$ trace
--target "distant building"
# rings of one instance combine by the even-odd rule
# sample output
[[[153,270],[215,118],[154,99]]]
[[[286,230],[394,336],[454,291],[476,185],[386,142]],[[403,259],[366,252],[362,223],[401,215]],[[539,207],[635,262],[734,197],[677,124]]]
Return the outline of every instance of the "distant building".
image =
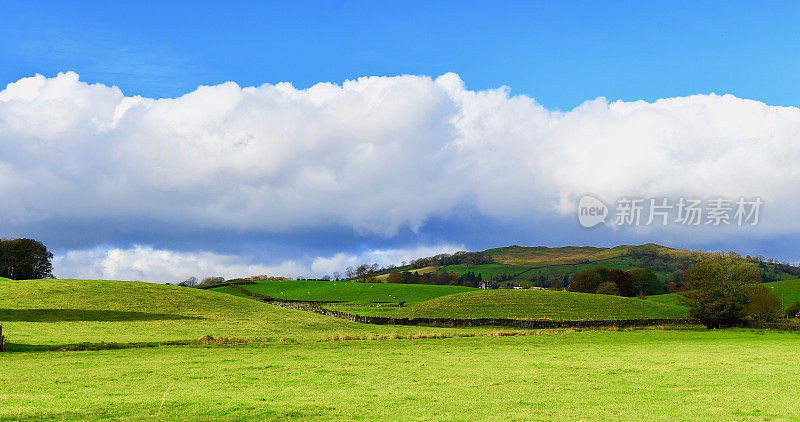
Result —
[[[492,288],[492,284],[490,281],[482,280],[479,283],[478,287],[481,289],[490,289]]]

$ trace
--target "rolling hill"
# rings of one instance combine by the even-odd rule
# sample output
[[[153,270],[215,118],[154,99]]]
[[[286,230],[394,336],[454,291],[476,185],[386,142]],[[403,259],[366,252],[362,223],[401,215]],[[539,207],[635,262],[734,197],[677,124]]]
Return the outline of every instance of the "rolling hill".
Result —
[[[385,280],[389,271],[408,271],[424,274],[432,271],[454,273],[459,276],[470,272],[481,275],[482,279],[513,285],[549,287],[556,283],[563,285],[575,274],[586,269],[602,266],[612,269],[627,270],[634,268],[647,268],[653,270],[663,284],[673,280],[673,273],[685,270],[708,252],[677,249],[654,244],[624,245],[608,248],[584,246],[552,247],[538,246],[534,247],[512,246],[488,249],[479,253],[490,259],[491,263],[471,264],[448,262],[444,265],[436,265],[435,257],[419,259],[409,265],[386,270],[379,277]],[[759,263],[762,270],[762,282],[791,279],[800,277],[800,267],[769,261]]]
[[[338,334],[365,335],[382,335],[394,333],[440,332],[444,330],[428,327],[397,327],[360,324],[308,312],[287,309],[224,293],[183,287],[124,281],[43,279],[19,281],[3,280],[0,285],[3,293],[0,297],[0,317],[8,342],[18,348],[61,345],[87,342],[92,343],[108,342],[129,343],[183,341],[192,341],[206,335],[250,339],[310,338],[319,339]]]
[[[520,290],[506,289],[496,290],[478,290],[445,296],[402,308],[381,309],[377,308],[349,308],[350,312],[397,317],[422,318],[500,318],[566,320],[655,318],[686,318],[686,311],[674,307],[635,298],[535,289]]]
[[[339,281],[304,280],[268,280],[240,286],[248,291],[280,299],[293,300],[335,302],[346,302],[362,304],[389,302],[396,303],[403,301],[409,304],[423,302],[438,297],[451,294],[474,290],[473,288],[457,286],[406,284],[372,283],[363,283]],[[209,289],[227,293],[241,294],[238,290],[229,286],[222,286]]]

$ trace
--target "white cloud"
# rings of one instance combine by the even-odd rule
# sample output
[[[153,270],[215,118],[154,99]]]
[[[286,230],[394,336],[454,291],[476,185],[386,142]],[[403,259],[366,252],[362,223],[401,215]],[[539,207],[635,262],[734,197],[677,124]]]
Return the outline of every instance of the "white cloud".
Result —
[[[275,265],[264,265],[255,263],[252,257],[221,254],[208,251],[194,252],[184,252],[156,249],[144,246],[135,246],[127,249],[105,248],[71,251],[54,258],[55,275],[60,278],[134,280],[163,283],[167,282],[176,283],[191,277],[221,276],[227,279],[255,275],[320,277],[337,271],[341,272],[348,266],[354,266],[364,263],[376,263],[383,267],[422,257],[463,250],[463,245],[444,245],[403,249],[371,250],[359,255],[339,253],[331,257],[319,257],[303,261],[291,260]]]
[[[72,219],[152,220],[188,227],[279,231],[331,225],[348,226],[361,233],[393,234],[402,227],[415,228],[431,217],[446,217],[468,206],[491,218],[512,219],[520,224],[558,212],[572,214],[577,198],[588,191],[609,201],[624,196],[761,196],[767,204],[758,234],[800,233],[800,220],[794,217],[800,205],[800,109],[772,106],[727,95],[700,95],[659,100],[653,103],[592,100],[569,112],[551,112],[527,96],[511,96],[507,89],[470,91],[454,73],[433,79],[423,76],[367,77],[337,85],[325,83],[301,91],[286,83],[243,88],[233,83],[202,88],[178,98],[152,99],[125,96],[118,88],[82,83],[74,72],[51,78],[36,76],[11,83],[0,95],[0,220],[14,224],[53,222],[67,224]]]

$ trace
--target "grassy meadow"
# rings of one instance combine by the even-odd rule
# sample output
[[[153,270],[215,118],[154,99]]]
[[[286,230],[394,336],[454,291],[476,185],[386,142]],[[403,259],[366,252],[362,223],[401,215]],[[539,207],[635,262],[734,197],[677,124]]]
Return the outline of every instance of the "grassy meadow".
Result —
[[[459,329],[447,329],[431,327],[395,327],[360,324],[307,312],[287,309],[220,292],[165,285],[119,281],[83,280],[42,280],[14,281],[2,281],[3,293],[0,297],[0,320],[3,324],[5,334],[12,349],[32,349],[80,343],[131,343],[191,341],[206,335],[217,337],[232,337],[250,340],[319,339],[335,335],[374,336],[397,334],[405,336],[419,332],[460,334]]]
[[[458,286],[401,284],[379,283],[364,283],[340,281],[302,280],[269,280],[267,281],[258,281],[254,284],[240,286],[248,291],[280,299],[358,303],[363,304],[387,302],[396,303],[404,301],[410,304],[422,302],[435,298],[451,294],[475,290],[471,288]],[[242,295],[239,291],[229,286],[222,286],[211,290]]]
[[[571,329],[527,330],[492,327],[451,328],[367,325],[280,307],[220,291],[121,281],[77,280],[1,281],[0,317],[11,351],[0,354],[0,420],[351,420],[795,420],[800,418],[800,342],[800,333],[739,329],[711,331],[694,327],[663,326],[637,329]],[[685,310],[654,300],[540,290],[482,290],[437,286],[384,284],[376,286],[337,282],[299,281],[244,285],[271,296],[274,291],[321,300],[345,300],[352,304],[381,302],[384,296],[410,303],[406,308],[362,308],[413,316],[545,318],[556,319],[668,318],[685,316]],[[793,283],[781,282],[781,288],[793,293]],[[217,340],[197,341],[208,334]]]
[[[534,289],[498,289],[496,290],[478,290],[445,296],[402,308],[350,307],[346,309],[355,313],[398,317],[421,318],[505,318],[528,319],[569,320],[590,320],[646,318],[686,318],[686,311],[677,308],[636,298]]]
[[[11,353],[0,357],[0,419],[127,420],[282,420],[286,419],[317,420],[692,420],[797,420],[800,416],[800,348],[800,334],[742,330],[646,330],[622,331],[544,331],[537,335],[517,337],[486,337],[421,340],[395,340],[275,343],[253,345],[195,346],[72,352]]]

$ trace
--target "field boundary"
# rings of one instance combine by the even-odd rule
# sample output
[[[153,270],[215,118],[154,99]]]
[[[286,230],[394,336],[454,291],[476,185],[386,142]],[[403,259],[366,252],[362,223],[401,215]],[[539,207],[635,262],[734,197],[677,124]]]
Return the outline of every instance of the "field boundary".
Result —
[[[667,325],[689,325],[696,324],[696,321],[689,319],[671,319],[667,318],[655,319],[627,319],[605,320],[543,320],[500,318],[404,318],[359,315],[325,308],[316,303],[297,301],[292,302],[282,301],[264,301],[286,308],[307,311],[364,324],[383,325],[400,325],[423,326],[456,327],[498,326],[533,329],[558,328],[624,327],[637,327]]]
[[[758,323],[754,322],[746,325],[747,328],[764,329],[776,330],[789,331],[800,331],[800,324],[790,321],[780,322]]]
[[[253,281],[247,280],[240,280],[238,281],[227,281],[220,283],[211,284],[198,286],[195,286],[195,288],[200,289],[210,289],[220,287],[229,286],[248,285],[257,284]]]

